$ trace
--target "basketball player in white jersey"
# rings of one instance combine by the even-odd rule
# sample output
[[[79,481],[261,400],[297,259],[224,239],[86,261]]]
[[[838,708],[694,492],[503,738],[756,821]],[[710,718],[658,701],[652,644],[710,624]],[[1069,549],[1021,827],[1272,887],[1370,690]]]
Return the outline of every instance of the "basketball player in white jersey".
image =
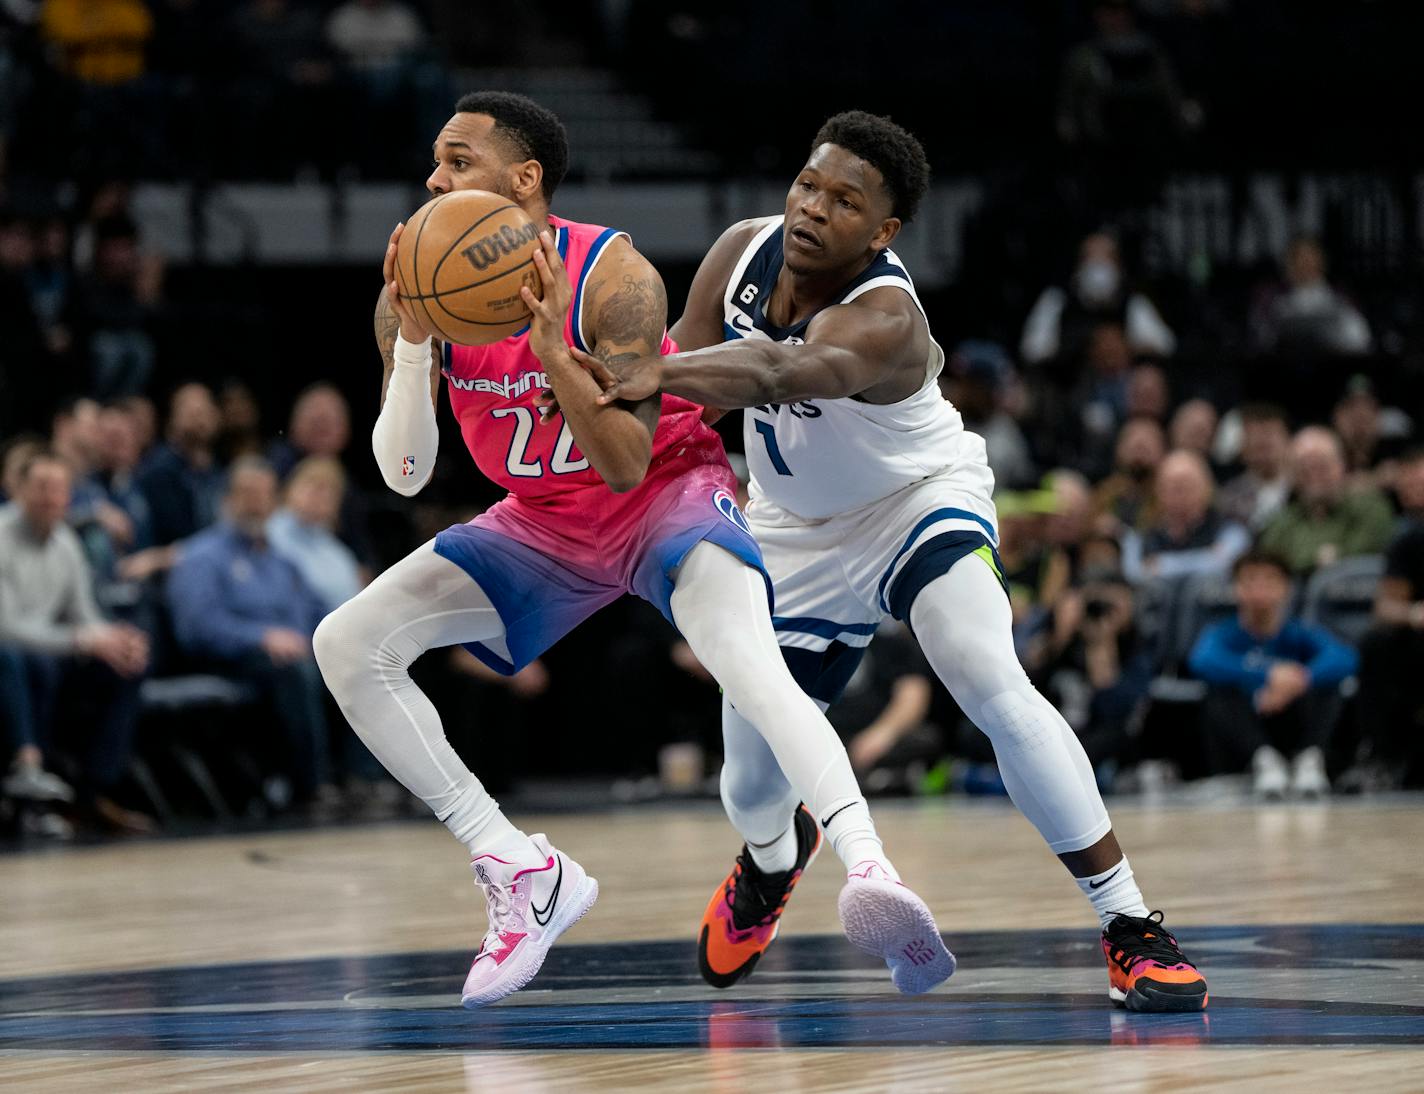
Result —
[[[777,639],[798,683],[821,704],[834,702],[884,617],[906,621],[961,708],[991,740],[1010,796],[1072,873],[1100,920],[1113,1000],[1135,1010],[1201,1010],[1207,1003],[1206,982],[1148,910],[1109,821],[1088,760],[1072,729],[1031,684],[1015,655],[985,448],[937,388],[943,361],[908,273],[889,247],[928,187],[928,167],[917,139],[885,118],[851,111],[827,121],[788,194],[783,215],[734,224],[711,249],[695,277],[684,314],[671,333],[682,352],[609,365],[580,357],[604,388],[601,401],[637,400],[661,391],[714,408],[743,408],[752,500],[746,514],[774,583]],[[724,702],[723,803],[747,845],[706,911],[699,936],[700,965],[708,982],[725,987],[748,975],[772,939],[789,891],[807,863],[816,832],[760,734]]]

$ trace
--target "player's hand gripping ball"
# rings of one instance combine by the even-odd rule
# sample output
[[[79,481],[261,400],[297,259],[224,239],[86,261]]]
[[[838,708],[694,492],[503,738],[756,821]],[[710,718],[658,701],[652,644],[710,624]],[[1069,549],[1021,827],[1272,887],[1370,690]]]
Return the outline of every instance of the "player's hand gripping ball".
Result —
[[[412,216],[398,236],[394,276],[400,296],[420,324],[447,343],[481,345],[499,342],[527,326],[531,316],[519,290],[525,286],[542,299],[543,284],[532,258],[539,245],[536,227],[518,206],[498,195],[483,191],[455,191],[434,197]]]

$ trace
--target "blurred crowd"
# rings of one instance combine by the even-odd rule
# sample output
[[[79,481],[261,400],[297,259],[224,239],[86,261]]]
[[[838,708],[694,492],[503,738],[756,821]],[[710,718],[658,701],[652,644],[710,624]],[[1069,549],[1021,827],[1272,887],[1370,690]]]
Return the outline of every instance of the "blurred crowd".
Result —
[[[196,814],[390,816],[409,803],[349,731],[316,672],[309,642],[317,621],[405,551],[494,498],[468,487],[476,472],[451,450],[414,506],[370,490],[370,463],[343,388],[318,378],[273,416],[274,393],[239,351],[204,375],[171,332],[187,306],[135,223],[127,177],[138,165],[195,179],[323,171],[397,149],[362,132],[426,135],[449,109],[448,69],[433,52],[436,38],[479,54],[479,35],[450,35],[461,5],[352,0],[314,5],[246,0],[8,0],[0,11],[0,413],[0,826],[61,838],[80,826],[139,833]],[[1419,362],[1406,328],[1333,269],[1321,240],[1303,234],[1246,282],[1167,286],[1143,281],[1143,204],[1156,160],[1142,154],[1128,174],[1114,167],[1146,130],[1195,133],[1223,95],[1189,35],[1167,56],[1125,2],[1088,3],[1089,37],[1063,57],[1056,138],[1079,158],[1067,177],[1078,219],[1100,224],[1054,256],[1061,274],[1013,295],[966,340],[927,294],[932,324],[949,351],[941,388],[988,445],[1019,656],[1081,737],[1105,790],[1136,791],[1176,780],[1236,776],[1270,798],[1424,784],[1424,587],[1424,427],[1405,372]],[[706,791],[719,747],[717,687],[658,613],[628,601],[597,620],[579,666],[546,659],[505,680],[458,649],[422,659],[415,676],[445,714],[450,737],[492,788],[529,775],[492,743],[535,723],[566,736],[559,755],[606,766],[624,797]],[[1004,793],[988,746],[933,677],[904,628],[886,626],[831,716],[870,791]],[[579,696],[613,678],[638,678],[648,701],[589,714]],[[706,5],[671,7],[663,32],[695,41]],[[1215,34],[1226,3],[1142,5],[1157,16],[1188,6]],[[617,4],[603,4],[599,33],[618,38]],[[968,264],[964,281],[999,284]],[[238,294],[221,306],[263,310]],[[270,134],[251,119],[284,119]]]

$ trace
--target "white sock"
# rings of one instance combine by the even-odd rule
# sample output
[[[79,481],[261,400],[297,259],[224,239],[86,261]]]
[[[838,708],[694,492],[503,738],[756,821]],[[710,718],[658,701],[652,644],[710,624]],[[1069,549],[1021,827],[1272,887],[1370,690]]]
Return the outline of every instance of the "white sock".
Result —
[[[756,866],[765,873],[780,873],[789,871],[794,867],[799,849],[794,820],[784,831],[769,842],[758,844],[747,843],[748,849]]]
[[[1116,865],[1093,876],[1074,878],[1078,885],[1088,899],[1099,918],[1101,927],[1106,927],[1118,913],[1136,917],[1145,917],[1149,912],[1136,882],[1130,865],[1125,855]]]
[[[499,808],[497,803],[476,781],[468,805],[463,799],[457,802],[456,812],[441,818],[470,853],[471,858],[484,854],[492,855],[502,860],[530,866],[543,865],[547,860],[527,834],[513,825]]]
[[[873,862],[880,866],[892,881],[899,881],[900,877],[886,855],[864,798],[858,797],[830,804],[821,820],[831,822],[822,826],[826,837],[835,852],[845,865],[848,873],[865,862]]]

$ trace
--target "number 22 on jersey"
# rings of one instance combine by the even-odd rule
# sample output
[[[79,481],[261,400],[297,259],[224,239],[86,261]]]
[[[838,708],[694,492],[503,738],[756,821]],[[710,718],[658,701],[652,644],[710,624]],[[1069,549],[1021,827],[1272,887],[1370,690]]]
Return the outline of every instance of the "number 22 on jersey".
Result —
[[[523,405],[492,410],[491,415],[496,418],[514,417],[515,426],[506,458],[506,469],[511,476],[531,478],[543,476],[545,469],[541,458],[528,459],[528,445],[536,425],[534,411]],[[570,474],[588,469],[590,465],[586,457],[580,456],[577,460],[571,459],[574,439],[568,423],[563,421],[550,461],[549,471],[553,474]]]

